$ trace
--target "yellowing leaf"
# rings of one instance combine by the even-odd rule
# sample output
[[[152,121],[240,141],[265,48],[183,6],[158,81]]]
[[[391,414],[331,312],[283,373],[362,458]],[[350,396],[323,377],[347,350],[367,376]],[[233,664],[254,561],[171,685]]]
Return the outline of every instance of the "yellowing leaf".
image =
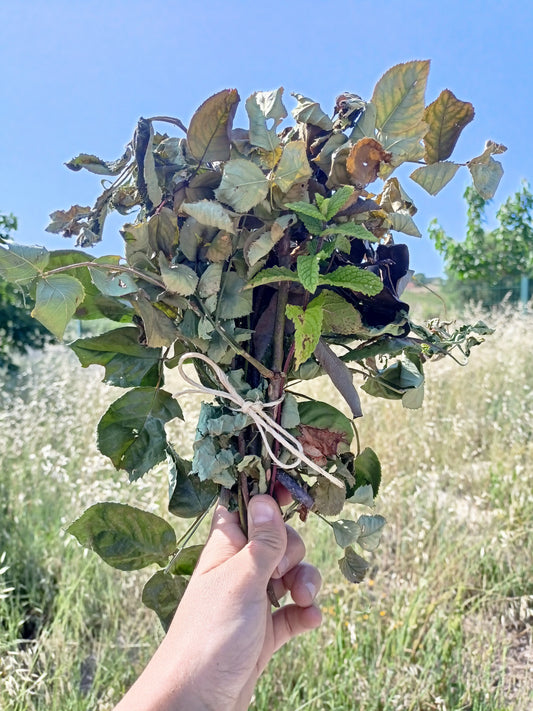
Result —
[[[425,109],[424,119],[430,128],[424,137],[425,153],[425,159],[428,164],[444,161],[450,156],[464,127],[473,120],[475,114],[473,105],[468,102],[460,101],[450,90],[446,89],[441,92],[438,98]]]
[[[217,93],[206,100],[198,109],[192,117],[187,134],[187,141],[190,152],[199,162],[222,161],[229,159],[230,155],[230,139],[233,120],[238,103],[240,99],[238,92],[234,89],[228,89]]]
[[[251,161],[244,159],[235,159],[225,163],[223,175],[220,185],[215,192],[216,199],[228,204],[238,212],[245,213],[266,198],[269,188],[269,182],[260,168]]]
[[[346,160],[346,168],[350,177],[351,183],[360,189],[364,188],[370,183],[377,179],[381,162],[389,163],[391,159],[391,154],[386,152],[381,144],[373,138],[363,138],[352,147]]]
[[[307,181],[312,176],[312,171],[307,158],[306,147],[304,141],[293,141],[285,145],[282,156],[279,162],[274,175],[274,182],[279,187],[282,192],[286,193],[294,183]]]
[[[371,100],[376,108],[376,126],[379,131],[390,137],[396,136],[406,138],[418,134],[420,130],[420,124],[423,120],[425,90],[430,64],[428,60],[408,62],[396,65],[387,71],[377,83]]]
[[[323,318],[323,310],[319,299],[314,299],[305,310],[296,305],[288,305],[286,308],[286,316],[294,322],[295,328],[295,367],[297,368],[311,356],[320,338]]]
[[[443,161],[418,168],[410,174],[410,178],[417,183],[431,195],[435,195],[446,185],[450,182],[456,173],[460,166],[458,164],[448,161]]]

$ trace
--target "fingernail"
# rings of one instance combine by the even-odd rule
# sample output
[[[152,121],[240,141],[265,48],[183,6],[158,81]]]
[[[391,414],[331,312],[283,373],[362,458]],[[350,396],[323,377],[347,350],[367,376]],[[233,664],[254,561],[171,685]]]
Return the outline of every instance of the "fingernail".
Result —
[[[310,582],[308,582],[304,584],[306,588],[309,592],[311,596],[311,599],[314,600],[316,596],[317,592],[317,589],[314,583]]]
[[[250,508],[251,517],[254,525],[261,525],[273,521],[274,517],[274,511],[272,506],[265,502],[260,500],[256,501],[252,500]]]

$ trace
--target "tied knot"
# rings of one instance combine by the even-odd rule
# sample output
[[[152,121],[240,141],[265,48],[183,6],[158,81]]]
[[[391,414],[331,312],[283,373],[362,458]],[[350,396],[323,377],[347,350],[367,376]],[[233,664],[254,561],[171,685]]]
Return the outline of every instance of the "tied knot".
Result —
[[[268,402],[245,400],[234,387],[227,376],[217,364],[207,356],[200,353],[188,352],[181,355],[177,367],[180,377],[193,388],[175,394],[197,393],[206,394],[232,402],[237,410],[251,418],[261,437],[265,448],[273,463],[284,470],[297,468],[303,462],[315,472],[321,475],[340,488],[344,488],[343,482],[317,464],[305,454],[302,444],[292,435],[265,412],[266,408],[271,408],[278,405],[283,401],[284,397]],[[185,372],[183,367],[186,360],[200,360],[204,362],[211,368],[224,390],[207,387],[189,377]],[[282,462],[273,452],[270,444],[268,434],[295,458],[293,462]]]

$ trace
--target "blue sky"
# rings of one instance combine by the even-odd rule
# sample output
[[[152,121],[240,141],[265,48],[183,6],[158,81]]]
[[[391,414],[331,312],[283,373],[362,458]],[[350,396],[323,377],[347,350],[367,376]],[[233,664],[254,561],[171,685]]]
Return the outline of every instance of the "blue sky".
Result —
[[[453,157],[461,162],[480,154],[487,138],[508,145],[508,152],[499,157],[506,171],[494,201],[495,205],[520,188],[521,179],[531,179],[531,151],[533,2],[508,3],[472,0],[377,2],[310,0],[255,2],[206,0],[202,2],[117,0],[46,0],[0,1],[0,83],[3,106],[0,128],[0,211],[15,213],[19,220],[18,240],[60,249],[75,245],[44,232],[50,212],[77,204],[91,204],[100,190],[98,176],[68,171],[63,163],[81,152],[94,153],[106,159],[119,157],[140,116],[173,115],[187,123],[195,109],[207,96],[223,88],[237,87],[243,102],[252,91],[284,86],[287,108],[291,108],[291,90],[317,99],[329,113],[337,95],[346,89],[369,99],[376,81],[392,64],[413,59],[432,59],[426,102],[432,101],[444,87],[474,104],[477,118],[463,132]],[[442,272],[442,261],[425,235],[430,219],[436,216],[449,233],[459,238],[464,234],[465,207],[462,195],[470,176],[464,167],[439,195],[432,199],[408,179],[401,181],[420,209],[415,219],[424,236],[421,241],[407,236],[413,269],[435,276]],[[121,253],[117,219],[109,223],[98,253]],[[244,111],[238,112],[236,125],[247,126]]]

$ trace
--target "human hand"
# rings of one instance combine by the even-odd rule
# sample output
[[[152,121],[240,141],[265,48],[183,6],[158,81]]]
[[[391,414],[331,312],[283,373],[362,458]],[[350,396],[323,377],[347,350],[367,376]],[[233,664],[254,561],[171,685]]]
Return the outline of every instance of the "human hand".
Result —
[[[284,524],[278,505],[270,496],[260,495],[250,499],[248,511],[248,541],[241,529],[237,512],[230,513],[220,504],[214,514],[210,536],[166,636],[143,674],[115,711],[241,711],[248,708],[257,679],[275,651],[293,637],[316,627],[321,623],[321,611],[312,603],[322,582],[316,567],[302,562],[305,552],[304,543],[294,529]],[[266,586],[271,578],[274,592],[279,600],[289,591],[294,602],[272,612]]]

